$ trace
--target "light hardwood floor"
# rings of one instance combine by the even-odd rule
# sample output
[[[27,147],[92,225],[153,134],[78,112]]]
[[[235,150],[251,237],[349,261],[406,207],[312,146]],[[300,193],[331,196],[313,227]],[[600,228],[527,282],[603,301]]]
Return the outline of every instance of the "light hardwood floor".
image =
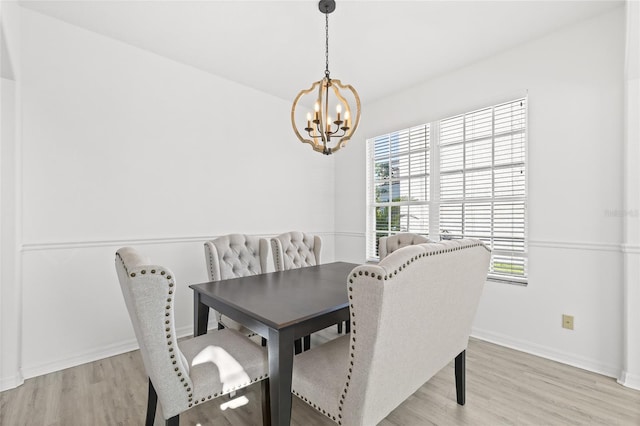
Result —
[[[621,386],[613,379],[478,340],[472,339],[467,352],[467,397],[465,407],[456,404],[453,364],[447,366],[381,422],[379,426],[458,425],[490,426],[505,425],[619,425],[640,426],[640,392]],[[135,351],[31,379],[18,388],[0,393],[0,426],[38,425],[55,426],[143,425],[146,407],[147,382],[139,352]],[[181,414],[181,425],[230,425],[255,426],[261,424],[260,387],[258,383],[246,389],[247,405],[234,409],[220,410],[220,404],[229,400],[220,398]],[[291,425],[300,426],[326,426],[334,424],[294,396]],[[313,335],[312,345],[316,345],[336,336],[335,327]],[[156,425],[164,424],[158,409]]]

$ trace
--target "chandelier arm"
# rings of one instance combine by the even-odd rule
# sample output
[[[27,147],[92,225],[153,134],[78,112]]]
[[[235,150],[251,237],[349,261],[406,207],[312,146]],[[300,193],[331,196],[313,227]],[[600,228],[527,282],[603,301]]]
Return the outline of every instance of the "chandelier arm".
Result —
[[[338,129],[334,132],[330,132],[330,136],[333,137],[342,137],[346,135],[346,130],[345,132],[344,128],[339,128],[341,129]],[[312,131],[308,130],[305,129],[309,136],[313,138]],[[339,130],[340,131],[344,132],[342,134],[338,134]]]
[[[338,129],[330,135],[333,137],[342,137],[347,133],[343,130],[343,134],[338,134],[338,132],[342,129]]]

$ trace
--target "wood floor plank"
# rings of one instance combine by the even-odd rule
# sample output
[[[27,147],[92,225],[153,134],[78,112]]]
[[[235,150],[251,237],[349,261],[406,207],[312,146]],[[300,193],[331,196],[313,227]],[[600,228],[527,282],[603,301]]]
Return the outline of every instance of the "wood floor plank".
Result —
[[[620,386],[614,379],[471,338],[467,355],[467,404],[460,407],[456,402],[453,361],[380,422],[379,426],[467,425],[472,426],[538,426],[599,425],[640,426],[640,392]],[[27,380],[21,387],[0,393],[0,426],[114,426],[143,425],[146,410],[147,382],[139,352],[134,351],[117,356]],[[254,426],[261,423],[261,384],[253,384],[243,393],[249,402],[240,408],[223,410],[219,406],[229,398],[218,398],[181,414],[181,425]],[[330,426],[335,424],[294,396],[292,407],[292,426]],[[312,336],[312,347],[337,337],[334,326]],[[155,424],[159,426],[164,424],[159,406]]]

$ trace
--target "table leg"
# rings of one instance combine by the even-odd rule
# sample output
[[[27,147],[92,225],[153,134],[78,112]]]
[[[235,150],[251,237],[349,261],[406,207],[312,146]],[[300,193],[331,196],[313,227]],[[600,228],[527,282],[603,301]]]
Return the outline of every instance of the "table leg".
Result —
[[[308,335],[303,338],[304,345],[304,351],[306,351],[310,349],[310,335]]]
[[[198,292],[194,290],[194,337],[207,333],[208,322],[209,316],[209,307],[202,303],[200,299],[202,295]]]
[[[269,382],[270,394],[271,416],[273,426],[289,426],[291,417],[292,397],[291,391],[293,359],[294,351],[294,339],[293,330],[281,330],[281,331],[270,329],[267,343],[268,347],[269,369]]]

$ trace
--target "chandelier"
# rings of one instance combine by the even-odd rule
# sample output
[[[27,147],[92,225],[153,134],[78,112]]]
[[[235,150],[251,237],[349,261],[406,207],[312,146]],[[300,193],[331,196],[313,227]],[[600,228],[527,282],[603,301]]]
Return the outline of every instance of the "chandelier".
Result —
[[[293,103],[291,114],[292,125],[296,135],[301,142],[310,144],[315,151],[328,155],[337,151],[351,139],[358,126],[360,118],[360,101],[357,91],[350,85],[343,85],[339,80],[330,78],[328,50],[329,46],[328,17],[335,9],[335,0],[320,0],[318,5],[319,9],[325,16],[325,67],[324,78],[313,83],[309,89],[300,91]],[[306,105],[306,117],[304,116],[303,105]],[[313,101],[313,114],[309,107]],[[330,116],[335,110],[335,116]]]

